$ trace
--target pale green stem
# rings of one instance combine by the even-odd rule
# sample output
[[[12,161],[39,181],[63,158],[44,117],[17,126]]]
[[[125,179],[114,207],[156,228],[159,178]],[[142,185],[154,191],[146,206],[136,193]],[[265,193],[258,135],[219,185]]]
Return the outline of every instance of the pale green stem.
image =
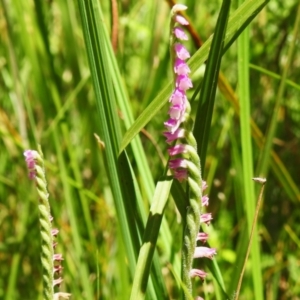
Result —
[[[183,283],[186,285],[187,289],[184,289],[184,294],[186,299],[190,299],[192,292],[192,283],[190,275],[190,272],[192,268],[194,254],[196,246],[196,238],[199,231],[200,225],[200,216],[201,212],[200,207],[202,196],[202,187],[201,170],[200,159],[197,153],[197,144],[192,132],[192,127],[191,120],[189,120],[185,123],[189,125],[185,127],[187,134],[185,140],[186,144],[192,146],[192,150],[189,154],[188,172],[188,176],[189,205],[187,209],[186,223],[186,227],[184,233],[182,255],[182,271]],[[187,113],[189,113],[189,109],[187,109]]]
[[[53,239],[51,231],[52,228],[50,220],[50,206],[48,200],[47,184],[45,176],[44,165],[41,150],[39,146],[39,154],[36,159],[36,182],[37,190],[39,197],[39,216],[41,239],[41,259],[43,271],[43,300],[53,300],[54,293],[53,288],[53,272],[54,268],[53,263]]]
[[[261,184],[262,185],[261,188],[257,204],[255,214],[250,233],[249,241],[247,251],[244,262],[242,270],[240,276],[236,292],[234,298],[234,300],[238,300],[242,282],[243,277],[248,259],[250,252],[251,248],[251,244],[253,239],[254,230],[257,223],[258,216],[260,207],[262,202],[263,196],[264,187],[266,182],[266,179],[264,178],[253,178],[253,180]]]

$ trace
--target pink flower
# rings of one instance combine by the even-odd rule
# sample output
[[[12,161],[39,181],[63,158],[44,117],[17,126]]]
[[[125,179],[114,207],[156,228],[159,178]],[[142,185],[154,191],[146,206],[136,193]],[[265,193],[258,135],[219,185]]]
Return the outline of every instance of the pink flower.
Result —
[[[177,169],[175,170],[174,171],[174,178],[178,180],[180,182],[182,182],[188,178],[188,171],[185,169]]]
[[[62,270],[63,269],[61,265],[56,265],[58,266],[54,266],[53,274],[54,273],[55,273],[59,274]]]
[[[36,166],[36,162],[35,161],[38,155],[37,151],[33,150],[26,150],[25,152],[24,150],[25,161],[27,165],[27,167],[29,171],[29,179],[31,180],[35,179],[36,175],[36,169],[35,171]]]
[[[202,270],[198,269],[191,269],[190,273],[190,277],[195,278],[193,277],[198,277],[202,279],[203,281],[207,275],[207,273]]]
[[[174,156],[178,154],[184,153],[188,152],[187,151],[188,146],[184,144],[178,144],[168,149],[168,152],[170,156]]]
[[[62,261],[63,259],[62,254],[54,254],[53,257],[53,261]]]
[[[170,118],[168,121],[164,122],[164,124],[167,129],[170,133],[174,134],[174,133],[179,127],[181,122],[179,121],[181,120],[177,120]]]
[[[52,229],[51,232],[52,236],[55,237],[56,237],[59,232],[59,230],[57,229]]]
[[[188,163],[186,159],[180,158],[175,158],[177,159],[173,159],[169,161],[169,168],[172,169],[182,168],[186,169],[188,165]]]
[[[211,213],[204,213],[206,214],[201,214],[200,219],[200,223],[204,223],[208,225],[209,225],[211,220],[212,220],[212,216]]]
[[[202,206],[208,206],[209,202],[209,199],[207,195],[203,195],[205,196],[202,196],[201,202],[202,200]]]
[[[167,138],[166,142],[169,143],[173,142],[173,141],[184,137],[185,135],[185,130],[181,128],[178,128],[177,130],[172,133],[170,132],[165,132],[163,133],[166,138]]]
[[[189,89],[193,87],[193,85],[190,78],[186,75],[179,75],[176,79],[176,85],[180,90],[187,91],[185,90]]]
[[[181,44],[178,43],[174,45],[174,49],[177,57],[183,60],[185,60],[189,58],[190,58],[190,54],[186,48]]]
[[[184,90],[180,90],[179,88],[176,88],[170,97],[169,100],[173,105],[176,104],[186,105],[187,100],[188,101],[186,96]]]
[[[200,241],[204,243],[206,242],[208,238],[208,234],[203,232],[199,232],[197,236],[196,241]]]
[[[175,17],[175,21],[181,25],[189,25],[189,23],[185,18],[180,15],[176,15]]]
[[[59,279],[54,279],[53,282],[53,286],[60,285],[62,283],[63,279],[61,278],[57,278]]]
[[[174,34],[177,39],[182,40],[188,40],[188,36],[185,33],[183,29],[179,27],[175,27],[173,31]]]
[[[179,75],[188,75],[186,74],[190,73],[190,69],[184,60],[182,60],[179,58],[178,57],[175,61],[174,68],[174,72]]]
[[[202,180],[202,191],[204,191],[208,186],[206,181]]]
[[[182,121],[184,109],[182,105],[178,104],[179,105],[175,105],[171,106],[168,112],[171,118],[177,120]]]
[[[196,247],[194,254],[194,258],[202,258],[204,257],[212,259],[215,254],[216,256],[216,249],[207,247],[203,247],[199,246],[201,247]]]

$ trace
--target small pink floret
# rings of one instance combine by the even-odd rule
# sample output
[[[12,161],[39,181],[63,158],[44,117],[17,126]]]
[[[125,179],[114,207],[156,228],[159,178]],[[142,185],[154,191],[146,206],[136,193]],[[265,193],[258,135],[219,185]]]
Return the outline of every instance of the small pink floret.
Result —
[[[207,275],[207,273],[202,270],[198,269],[191,269],[190,273],[190,277],[195,278],[193,277],[198,277],[202,279],[203,281]]]
[[[202,206],[208,206],[209,204],[209,197],[207,195],[203,195],[205,196],[202,196],[201,202],[202,200]]]
[[[208,186],[206,181],[202,180],[202,191],[204,191]]]
[[[54,229],[51,230],[51,232],[52,236],[56,237],[59,232],[59,230],[54,228]]]
[[[170,156],[174,156],[182,153],[186,153],[187,149],[187,146],[183,144],[179,144],[177,145],[176,145],[168,149],[168,152]]]
[[[202,258],[204,257],[212,259],[215,254],[216,256],[216,249],[207,247],[203,247],[199,246],[201,247],[196,247],[194,254],[194,258]]]
[[[175,17],[175,21],[181,25],[189,25],[189,23],[184,17],[180,15],[176,15]]]
[[[174,133],[179,127],[181,122],[179,121],[181,120],[177,120],[170,118],[168,121],[164,122],[164,124],[167,129],[170,133]]]
[[[188,76],[184,75],[179,75],[176,79],[176,86],[180,89],[186,91],[188,89],[192,88],[193,86],[193,85],[190,78]]]
[[[24,150],[25,162],[26,162],[29,173],[29,179],[33,180],[34,178],[35,180],[36,173],[35,168],[36,164],[35,159],[36,159],[38,155],[37,151],[33,150],[26,150],[25,152]]]
[[[208,234],[203,232],[199,232],[197,236],[196,241],[200,241],[204,243],[206,242],[208,238]]]
[[[177,39],[182,40],[188,40],[188,37],[182,28],[178,27],[175,27],[173,31],[175,36],[176,36]]]
[[[175,52],[177,57],[183,60],[185,60],[189,58],[190,58],[190,54],[186,48],[181,44],[178,43],[174,45]]]
[[[54,279],[53,282],[53,286],[60,285],[63,281],[63,279],[61,278],[57,278],[59,279]]]
[[[179,104],[186,105],[187,99],[184,91],[177,88],[176,88],[170,97],[169,102],[172,102],[172,104]]]
[[[179,128],[173,133],[169,132],[165,132],[163,133],[166,138],[167,138],[166,142],[169,143],[173,142],[173,141],[184,137],[185,135],[185,130],[181,128]]]
[[[54,254],[53,257],[53,261],[62,261],[63,259],[62,254]]]
[[[60,274],[63,269],[64,268],[60,265],[56,265],[58,266],[54,266],[54,273]]]
[[[212,214],[210,213],[205,213],[204,215],[203,213],[200,217],[200,223],[204,223],[208,225],[209,225],[211,221],[213,218],[212,219]]]
[[[176,104],[171,106],[168,112],[170,116],[170,118],[177,120],[180,120],[178,121],[182,122],[185,111],[185,107],[181,104]]]
[[[177,159],[173,159],[169,161],[169,168],[172,169],[183,168],[187,168],[187,160],[186,160],[182,158],[175,158]]]
[[[188,171],[185,169],[177,169],[175,170],[174,171],[174,178],[178,180],[179,182],[183,182],[183,181],[187,180],[188,176]]]
[[[174,72],[179,75],[188,75],[186,74],[190,73],[190,69],[185,61],[178,58],[175,61],[174,68]]]

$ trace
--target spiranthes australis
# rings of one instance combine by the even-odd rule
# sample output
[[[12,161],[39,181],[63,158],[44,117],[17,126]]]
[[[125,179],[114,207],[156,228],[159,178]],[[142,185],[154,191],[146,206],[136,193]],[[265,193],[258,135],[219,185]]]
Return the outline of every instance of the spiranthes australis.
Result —
[[[188,40],[188,37],[181,26],[185,26],[189,24],[187,20],[178,13],[187,9],[185,5],[177,4],[172,8],[171,14],[170,35],[170,46],[174,78],[174,88],[169,100],[171,104],[168,112],[169,118],[164,124],[167,130],[164,134],[168,143],[173,145],[167,150],[170,156],[169,165],[174,177],[180,182],[186,182],[187,186],[186,191],[188,191],[189,205],[187,209],[186,222],[186,226],[184,233],[182,255],[182,280],[186,287],[184,291],[185,298],[190,298],[192,291],[192,283],[191,278],[198,277],[204,280],[207,274],[202,270],[192,268],[194,258],[201,258],[206,257],[212,259],[216,253],[216,249],[202,246],[196,246],[198,241],[205,243],[208,238],[207,234],[199,231],[201,223],[209,224],[212,218],[210,213],[201,214],[201,207],[208,205],[209,200],[207,195],[203,196],[202,193],[208,185],[201,179],[200,159],[197,153],[197,144],[192,132],[192,122],[190,118],[190,104],[186,94],[187,90],[193,87],[192,81],[189,77],[190,70],[186,62],[190,54],[181,41]],[[203,299],[199,296],[198,299]]]
[[[61,274],[62,269],[61,262],[63,259],[61,254],[54,254],[54,249],[57,244],[54,240],[58,233],[58,229],[52,229],[52,221],[53,219],[50,212],[50,207],[48,199],[49,195],[47,191],[47,184],[45,175],[43,159],[41,150],[39,148],[39,152],[32,150],[26,150],[24,153],[25,159],[29,172],[29,178],[35,181],[37,190],[39,197],[38,207],[39,209],[39,216],[41,239],[41,259],[43,271],[43,300],[51,300],[68,299],[72,294],[61,292],[54,293],[54,286],[62,284],[62,278],[55,276]]]

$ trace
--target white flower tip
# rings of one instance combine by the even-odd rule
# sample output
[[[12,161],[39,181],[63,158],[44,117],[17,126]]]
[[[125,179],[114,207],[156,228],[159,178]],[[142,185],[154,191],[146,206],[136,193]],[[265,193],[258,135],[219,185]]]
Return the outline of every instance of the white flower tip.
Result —
[[[264,184],[266,183],[266,178],[254,177],[256,178],[252,178],[254,181],[259,183]]]
[[[39,153],[35,150],[33,150],[27,149],[29,150],[25,150],[23,153],[23,154],[26,158],[29,157],[37,158],[38,154]]]
[[[55,293],[54,296],[54,300],[67,299],[69,299],[71,295],[72,294],[61,292],[57,292],[59,293]]]
[[[171,12],[172,15],[174,15],[178,13],[178,12],[185,11],[188,7],[182,4],[175,4],[172,9]]]

